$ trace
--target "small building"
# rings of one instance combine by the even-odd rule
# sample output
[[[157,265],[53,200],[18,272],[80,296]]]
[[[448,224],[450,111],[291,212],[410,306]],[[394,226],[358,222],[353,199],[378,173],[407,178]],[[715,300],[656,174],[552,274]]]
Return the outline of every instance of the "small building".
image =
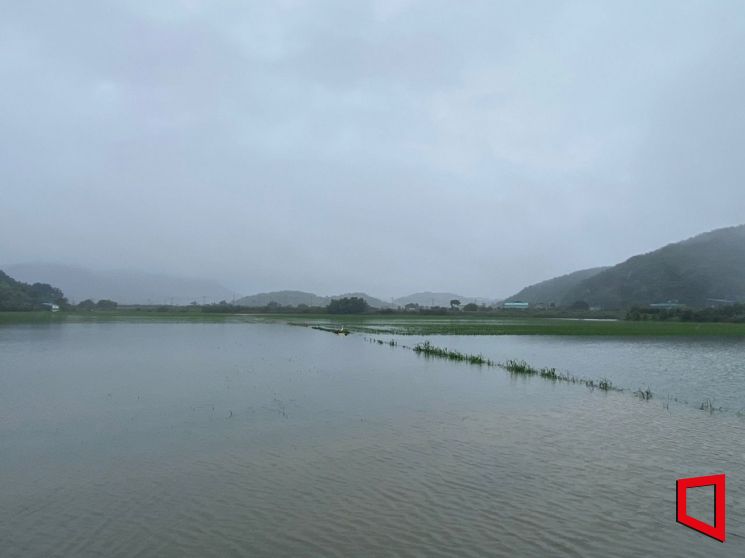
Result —
[[[713,308],[718,308],[724,306],[728,306],[736,304],[736,300],[724,299],[707,298],[707,306]]]
[[[502,303],[502,309],[518,309],[525,310],[529,308],[529,303],[521,301],[510,301]]]
[[[669,301],[650,304],[649,307],[654,309],[667,310],[683,309],[687,306],[678,302],[678,300],[667,300]]]
[[[47,310],[53,312],[55,312],[59,311],[59,307],[57,304],[51,303],[42,303],[42,306]]]

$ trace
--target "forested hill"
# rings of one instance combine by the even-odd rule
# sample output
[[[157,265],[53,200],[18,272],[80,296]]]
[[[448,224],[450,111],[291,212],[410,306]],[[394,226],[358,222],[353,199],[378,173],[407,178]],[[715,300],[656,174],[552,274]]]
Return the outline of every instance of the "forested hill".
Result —
[[[586,269],[550,279],[526,287],[516,294],[508,298],[509,301],[521,301],[533,304],[543,303],[548,304],[552,303],[558,304],[565,299],[568,293],[584,280],[601,272],[609,268],[607,267],[595,267],[597,268]]]
[[[0,271],[0,310],[5,310],[18,311],[39,309],[43,308],[43,303],[66,304],[66,300],[61,290],[44,283],[27,284],[14,279],[2,271]]]
[[[565,293],[561,303],[567,306],[578,300],[585,301],[592,306],[601,306],[605,308],[622,308],[675,300],[692,307],[705,307],[716,301],[745,301],[745,225],[707,232],[683,241],[665,246],[657,250],[630,258],[626,261],[583,280]]]

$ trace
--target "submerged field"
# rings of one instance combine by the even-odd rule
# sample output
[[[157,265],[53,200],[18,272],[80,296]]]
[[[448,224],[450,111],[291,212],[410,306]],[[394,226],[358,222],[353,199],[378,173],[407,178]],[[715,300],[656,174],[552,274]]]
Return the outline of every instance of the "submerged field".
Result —
[[[118,321],[235,322],[258,323],[274,322],[302,325],[344,326],[347,330],[365,333],[386,333],[400,335],[563,335],[586,336],[708,336],[745,337],[745,324],[641,321],[575,319],[567,318],[507,317],[496,315],[487,316],[474,314],[446,315],[369,314],[361,315],[297,314],[255,314],[249,313],[231,314],[204,313],[187,309],[178,311],[126,310],[85,312],[0,312],[0,324],[31,323],[72,323]]]
[[[0,326],[0,483],[6,488],[0,501],[0,534],[4,556],[230,556],[577,556],[683,555],[701,557],[742,555],[745,513],[741,476],[745,444],[745,422],[733,413],[706,413],[682,404],[665,408],[660,400],[645,401],[619,393],[440,358],[427,358],[407,349],[365,341],[371,334],[343,336],[282,323],[242,323],[256,319],[140,321],[116,319]],[[623,384],[635,382],[624,363],[642,363],[631,374],[674,365],[678,384],[713,385],[722,393],[742,394],[744,349],[735,338],[690,341],[522,336],[436,338],[462,354],[480,352],[498,361],[523,357],[542,367],[548,360],[587,377],[610,373]],[[730,474],[728,544],[715,543],[674,523],[675,478],[714,472]],[[703,499],[696,511],[704,520],[710,508]],[[418,337],[405,337],[401,343],[419,343]],[[705,366],[709,354],[718,367]]]
[[[366,341],[370,334],[343,336],[282,323],[240,323],[257,319],[138,321],[117,319],[0,326],[0,486],[0,535],[4,556],[425,556],[741,556],[745,550],[744,420],[731,413],[706,413],[684,405],[669,406],[618,393],[441,358],[426,358],[409,349]],[[678,384],[689,384],[698,395],[708,385],[735,398],[742,394],[745,348],[737,339],[613,339],[605,337],[455,336],[435,339],[464,354],[480,352],[493,359],[526,358],[537,366],[553,364],[590,377],[608,373],[625,385],[636,381],[634,374],[673,371]],[[721,545],[674,523],[675,478],[716,472],[728,473],[728,543]],[[710,521],[708,499],[692,501],[697,517]],[[400,338],[407,346],[421,341],[416,337]]]

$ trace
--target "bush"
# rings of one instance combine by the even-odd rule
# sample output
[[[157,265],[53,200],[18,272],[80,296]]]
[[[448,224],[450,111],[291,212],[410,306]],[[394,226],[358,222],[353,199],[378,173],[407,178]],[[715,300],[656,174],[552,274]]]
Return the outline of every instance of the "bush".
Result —
[[[369,306],[365,300],[359,297],[345,297],[338,299],[332,300],[326,308],[329,313],[334,314],[357,314],[366,312],[369,308]]]

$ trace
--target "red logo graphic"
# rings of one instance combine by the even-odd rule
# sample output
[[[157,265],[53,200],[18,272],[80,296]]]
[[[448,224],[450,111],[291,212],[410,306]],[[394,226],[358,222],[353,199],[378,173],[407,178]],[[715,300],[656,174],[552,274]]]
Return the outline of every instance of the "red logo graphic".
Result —
[[[676,480],[677,512],[677,522],[722,542],[725,542],[725,509],[726,505],[725,478],[724,474],[710,475]],[[709,486],[714,485],[714,505],[715,513],[714,526],[687,515],[687,488]]]

